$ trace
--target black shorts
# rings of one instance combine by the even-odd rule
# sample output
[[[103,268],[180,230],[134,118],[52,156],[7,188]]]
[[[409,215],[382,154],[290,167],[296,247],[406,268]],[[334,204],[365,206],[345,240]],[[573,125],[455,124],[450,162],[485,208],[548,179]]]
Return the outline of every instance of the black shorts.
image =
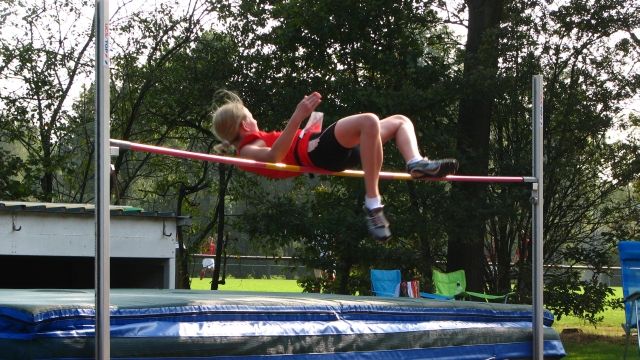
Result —
[[[309,148],[311,148],[316,140],[318,145],[311,151],[308,154],[314,166],[327,170],[334,171],[342,171],[346,169],[350,169],[360,165],[360,154],[359,147],[351,148],[345,148],[338,142],[335,136],[335,122],[320,133],[312,135],[309,142]]]

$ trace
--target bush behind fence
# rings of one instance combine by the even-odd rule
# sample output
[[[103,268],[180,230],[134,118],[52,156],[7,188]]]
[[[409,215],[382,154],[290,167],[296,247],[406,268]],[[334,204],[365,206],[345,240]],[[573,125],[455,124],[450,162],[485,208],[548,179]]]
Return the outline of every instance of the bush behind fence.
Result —
[[[226,275],[236,278],[273,278],[273,277],[296,280],[313,274],[313,270],[295,263],[292,257],[277,257],[279,258],[260,256],[238,256],[234,255],[227,258],[226,267]],[[192,277],[198,277],[203,267],[202,261],[206,258],[215,258],[215,256],[200,254],[193,255],[189,269]],[[207,276],[212,276],[209,272]]]
[[[289,257],[284,257],[248,256],[234,255],[228,257],[226,267],[226,275],[236,278],[271,278],[275,277],[295,280],[313,275],[313,270],[295,263],[293,258]],[[610,286],[621,286],[620,267],[610,267],[608,273],[599,275],[599,281]],[[191,276],[198,277],[203,266],[201,261],[205,258],[214,258],[215,256],[203,254],[197,254],[192,257],[190,266]],[[572,266],[582,272],[582,280],[590,279],[593,273],[588,267],[584,266]],[[554,268],[565,267],[564,265],[545,265],[546,271],[554,272]]]

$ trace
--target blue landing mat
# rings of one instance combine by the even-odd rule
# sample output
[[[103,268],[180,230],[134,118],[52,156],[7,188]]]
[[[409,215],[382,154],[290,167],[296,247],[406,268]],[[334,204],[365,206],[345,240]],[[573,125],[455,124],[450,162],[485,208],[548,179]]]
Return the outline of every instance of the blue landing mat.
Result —
[[[111,294],[111,357],[115,359],[141,358],[152,359],[467,359],[509,359],[530,358],[532,354],[531,306],[460,301],[439,301],[405,298],[361,297],[319,294],[234,292],[134,289],[112,289]],[[94,357],[94,290],[12,290],[0,289],[0,359],[90,359]],[[544,358],[559,358],[565,355],[559,336],[550,326],[553,322],[552,313],[544,312]]]

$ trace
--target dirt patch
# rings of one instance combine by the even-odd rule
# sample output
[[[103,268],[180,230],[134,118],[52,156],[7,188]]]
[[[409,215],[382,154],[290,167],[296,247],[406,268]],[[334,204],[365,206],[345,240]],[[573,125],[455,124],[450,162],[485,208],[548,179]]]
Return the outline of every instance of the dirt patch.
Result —
[[[612,335],[612,336],[588,333],[583,332],[581,329],[573,328],[569,328],[561,330],[560,337],[563,342],[568,342],[581,344],[581,343],[604,342],[623,345],[625,344],[626,339],[625,335]],[[632,334],[631,338],[629,340],[630,344],[635,344],[636,339],[636,335]]]

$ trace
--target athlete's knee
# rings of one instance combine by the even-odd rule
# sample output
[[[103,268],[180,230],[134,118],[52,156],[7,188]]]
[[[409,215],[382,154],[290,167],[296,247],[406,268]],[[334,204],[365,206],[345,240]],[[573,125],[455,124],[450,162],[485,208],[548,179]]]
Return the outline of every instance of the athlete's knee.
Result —
[[[380,123],[379,118],[376,114],[370,113],[360,113],[360,119],[359,123],[362,131],[373,132],[380,132]]]
[[[406,116],[404,115],[397,114],[389,117],[391,119],[392,119],[397,122],[401,124],[399,125],[406,125],[404,124],[410,125],[412,126],[413,124],[411,120]]]

